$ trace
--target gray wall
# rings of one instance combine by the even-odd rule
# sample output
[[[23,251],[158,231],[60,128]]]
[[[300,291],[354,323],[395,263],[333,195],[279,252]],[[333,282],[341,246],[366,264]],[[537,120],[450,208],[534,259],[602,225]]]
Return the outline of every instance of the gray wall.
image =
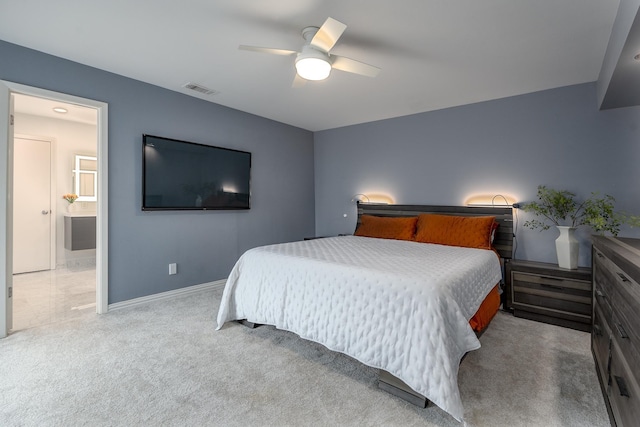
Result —
[[[260,245],[301,239],[314,233],[313,134],[306,131],[113,74],[0,41],[0,79],[109,103],[109,304],[116,302],[225,278],[242,251]],[[252,208],[248,211],[200,212],[141,212],[141,158],[143,133],[248,151],[252,152]],[[168,263],[178,262],[178,275],[168,276]]]
[[[595,82],[436,111],[315,133],[315,165],[316,233],[322,235],[354,232],[356,208],[351,199],[355,193],[387,193],[397,204],[463,205],[468,197],[475,194],[505,194],[514,196],[520,202],[535,200],[537,185],[542,184],[588,196],[592,191],[614,195],[619,210],[640,214],[640,107],[598,111]],[[554,240],[558,234],[556,230],[534,231],[521,227],[528,216],[520,210],[517,234],[517,258],[556,263]],[[590,261],[590,230],[583,228],[578,232],[581,243],[580,265],[588,265]],[[621,235],[640,237],[640,229],[623,228]]]

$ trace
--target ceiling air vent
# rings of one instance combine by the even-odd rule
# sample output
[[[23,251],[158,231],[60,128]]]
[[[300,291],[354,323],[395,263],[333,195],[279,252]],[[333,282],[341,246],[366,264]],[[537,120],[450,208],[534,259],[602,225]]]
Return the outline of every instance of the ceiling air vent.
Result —
[[[218,93],[217,91],[210,89],[198,84],[194,83],[187,83],[183,85],[183,87],[206,95],[213,95]]]

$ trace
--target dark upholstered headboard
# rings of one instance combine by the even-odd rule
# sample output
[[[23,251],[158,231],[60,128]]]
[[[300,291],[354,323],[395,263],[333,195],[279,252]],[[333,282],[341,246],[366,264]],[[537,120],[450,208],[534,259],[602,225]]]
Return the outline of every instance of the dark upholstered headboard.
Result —
[[[493,244],[495,248],[503,259],[511,259],[513,256],[513,212],[511,207],[477,207],[455,206],[411,205],[400,205],[365,203],[358,203],[358,227],[360,224],[362,214],[389,217],[409,217],[416,216],[423,213],[433,213],[450,215],[469,216],[495,216],[498,223],[500,224],[497,230]]]

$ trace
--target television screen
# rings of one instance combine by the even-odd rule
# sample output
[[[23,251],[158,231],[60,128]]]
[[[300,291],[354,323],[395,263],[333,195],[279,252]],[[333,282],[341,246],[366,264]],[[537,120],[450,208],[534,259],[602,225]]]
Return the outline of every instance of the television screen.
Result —
[[[187,142],[144,134],[143,139],[143,157],[142,210],[225,210],[250,209],[250,183],[251,153],[242,151]]]

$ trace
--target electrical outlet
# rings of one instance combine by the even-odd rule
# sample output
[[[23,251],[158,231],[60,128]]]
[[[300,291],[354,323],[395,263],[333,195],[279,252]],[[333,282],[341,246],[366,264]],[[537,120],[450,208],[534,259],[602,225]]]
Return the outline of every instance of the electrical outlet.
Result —
[[[172,263],[170,264],[169,265],[169,275],[173,275],[177,274],[177,265],[176,263]]]

